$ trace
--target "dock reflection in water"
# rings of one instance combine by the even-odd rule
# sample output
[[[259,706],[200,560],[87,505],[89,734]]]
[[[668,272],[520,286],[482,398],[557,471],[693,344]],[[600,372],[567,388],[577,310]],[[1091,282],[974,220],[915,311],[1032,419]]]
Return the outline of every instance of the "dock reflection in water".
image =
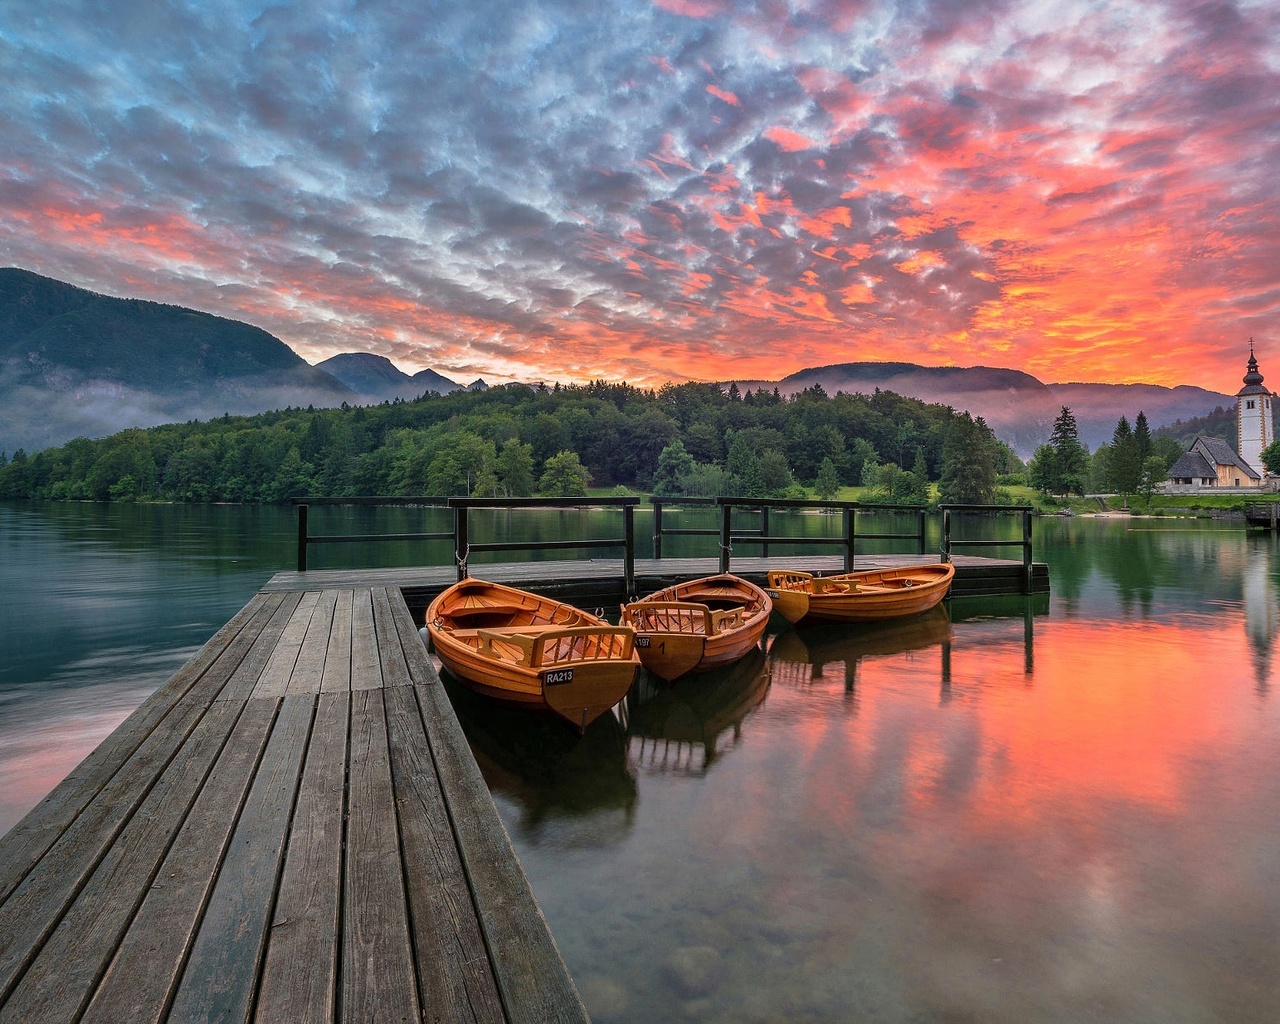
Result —
[[[804,625],[783,631],[773,638],[769,655],[775,680],[793,685],[810,685],[842,671],[846,696],[856,704],[859,665],[866,658],[897,655],[935,647],[939,648],[939,677],[946,683],[945,673],[948,669],[951,622],[947,606],[940,605],[925,613],[886,623]]]
[[[623,703],[630,751],[644,770],[705,774],[715,761],[740,741],[743,720],[764,701],[770,684],[769,665],[762,649],[755,648],[733,666],[689,676],[670,684],[644,671]]]
[[[623,727],[614,714],[606,714],[593,721],[580,737],[558,719],[504,706],[471,691],[442,670],[442,680],[485,781],[496,799],[506,798],[520,809],[515,828],[530,840],[540,840],[553,825],[566,841],[606,842],[620,838],[629,829],[637,799],[637,783],[628,763],[627,742]]]

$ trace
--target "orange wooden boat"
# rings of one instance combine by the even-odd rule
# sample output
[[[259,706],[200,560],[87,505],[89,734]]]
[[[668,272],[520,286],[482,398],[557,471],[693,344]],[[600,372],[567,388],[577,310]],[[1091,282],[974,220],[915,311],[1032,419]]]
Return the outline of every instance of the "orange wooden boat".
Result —
[[[426,614],[426,628],[430,644],[444,666],[461,681],[478,692],[513,705],[554,712],[580,730],[621,701],[639,673],[640,662],[635,650],[635,632],[629,626],[616,626],[571,605],[503,585],[470,578],[449,587],[430,604]]]
[[[736,662],[760,642],[772,610],[772,601],[762,588],[730,573],[683,582],[656,592],[643,599],[622,606],[621,623],[634,627],[640,660],[651,673],[671,681],[689,673],[720,667]]]
[[[791,623],[806,621],[861,622],[886,620],[920,613],[936,606],[947,594],[954,575],[954,567],[950,562],[876,570],[871,570],[821,577],[798,571],[769,571],[768,590],[777,611]]]

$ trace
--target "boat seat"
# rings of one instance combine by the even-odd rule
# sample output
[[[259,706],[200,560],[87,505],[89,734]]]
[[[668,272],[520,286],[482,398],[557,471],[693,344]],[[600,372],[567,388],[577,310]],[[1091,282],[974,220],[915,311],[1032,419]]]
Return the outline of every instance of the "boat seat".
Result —
[[[746,620],[745,610],[741,608],[725,609],[711,612],[711,630],[713,634],[734,629],[744,624]]]

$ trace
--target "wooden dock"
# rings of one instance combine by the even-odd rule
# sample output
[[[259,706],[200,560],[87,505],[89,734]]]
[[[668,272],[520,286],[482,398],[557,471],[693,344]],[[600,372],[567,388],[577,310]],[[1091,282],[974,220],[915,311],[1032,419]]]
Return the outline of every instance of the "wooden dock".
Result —
[[[0,842],[0,1022],[384,1021],[555,1022],[588,1019],[417,631],[422,608],[457,576],[450,567],[280,572],[172,678],[143,704]],[[475,564],[473,575],[610,606],[626,596],[618,560]],[[1027,574],[1021,561],[956,556],[955,596],[1023,593]],[[719,569],[714,558],[636,561],[635,582],[641,593]],[[788,567],[830,573],[843,568],[838,556],[787,559]],[[860,556],[857,568],[935,561],[930,556]],[[771,562],[735,559],[734,572],[762,580]],[[1031,592],[1048,592],[1047,569],[1034,565]]]
[[[0,1022],[318,1021],[585,1021],[586,1013],[533,896],[398,587],[365,584],[261,592],[0,841]]]

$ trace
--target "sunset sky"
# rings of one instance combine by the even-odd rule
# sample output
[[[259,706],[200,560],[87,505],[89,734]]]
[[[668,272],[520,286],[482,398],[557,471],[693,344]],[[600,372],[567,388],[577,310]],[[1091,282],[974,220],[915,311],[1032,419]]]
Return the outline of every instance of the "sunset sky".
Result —
[[[1189,383],[1234,394],[1252,335],[1263,370],[1280,382],[1280,6],[1273,1],[921,0],[472,0],[449,3],[331,0],[279,5],[252,0],[8,0],[0,11],[0,261],[98,291],[189,306],[262,326],[312,362],[350,350],[383,353],[408,373],[428,366],[458,381],[561,380],[775,379],[801,368],[868,359],[1014,367],[1046,381]]]

